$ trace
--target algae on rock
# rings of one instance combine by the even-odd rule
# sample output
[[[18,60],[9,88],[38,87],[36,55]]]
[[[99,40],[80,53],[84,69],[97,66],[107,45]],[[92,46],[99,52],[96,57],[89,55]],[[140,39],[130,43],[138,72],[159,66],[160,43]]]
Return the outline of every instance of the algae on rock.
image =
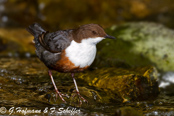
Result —
[[[123,102],[135,100],[146,100],[155,98],[158,94],[159,92],[157,79],[158,75],[156,68],[152,67],[143,67],[141,68],[130,69],[114,68],[107,68],[99,69],[85,73],[79,74],[78,78],[79,78],[87,82],[90,86],[94,86],[96,88],[100,89],[105,92],[106,92],[106,95],[102,96],[103,103],[107,103],[111,100],[122,102],[123,100]]]
[[[124,67],[131,66],[144,66],[153,65],[157,67],[159,69],[165,71],[174,71],[174,56],[173,52],[174,46],[174,30],[168,28],[160,24],[145,22],[141,22],[139,23],[128,23],[118,26],[114,26],[107,30],[109,34],[114,36],[118,38],[117,40],[113,41],[109,40],[105,40],[100,43],[99,42],[98,49],[97,58],[94,63],[93,66],[97,67],[101,67],[109,65],[110,66]]]

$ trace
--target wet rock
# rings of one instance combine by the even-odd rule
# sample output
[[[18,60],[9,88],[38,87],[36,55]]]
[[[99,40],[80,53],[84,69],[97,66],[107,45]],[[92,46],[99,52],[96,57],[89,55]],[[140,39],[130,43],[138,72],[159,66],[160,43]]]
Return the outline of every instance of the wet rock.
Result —
[[[159,91],[158,86],[156,83],[157,73],[153,67],[132,68],[128,69],[114,68],[105,68],[94,70],[90,70],[75,75],[80,92],[83,97],[88,100],[89,104],[83,103],[81,109],[82,114],[84,112],[90,115],[92,110],[94,112],[91,114],[105,114],[110,115],[116,113],[116,109],[124,106],[128,106],[135,107],[139,110],[143,110],[143,114],[152,114],[156,113],[163,114],[165,113],[168,114],[172,113],[173,99],[173,95],[167,96],[164,93],[161,97],[161,93],[156,99]],[[64,94],[68,94],[71,98],[65,98],[69,104],[64,104],[59,97],[56,98],[55,91],[50,79],[47,73],[47,68],[36,58],[27,58],[23,59],[17,58],[0,58],[0,99],[0,107],[5,107],[8,109],[12,107],[19,107],[31,109],[39,109],[43,110],[48,107],[48,109],[54,107],[58,108],[62,107],[65,108],[70,107],[70,103],[74,106],[79,106],[78,97],[71,99],[74,94],[75,90],[73,81],[69,74],[65,74],[53,72],[53,76],[56,84],[59,90]],[[140,100],[146,100],[144,101],[138,101]],[[152,98],[156,98],[155,100]]]
[[[113,101],[121,102],[125,102],[137,100],[144,100],[153,99],[157,97],[159,93],[158,85],[157,80],[158,74],[155,68],[153,67],[142,67],[144,68],[129,69],[129,70],[118,68],[97,69],[97,70],[81,74],[77,77],[84,80],[91,86],[93,86],[99,89],[100,90],[105,92],[105,95],[101,95],[102,99],[101,101],[104,103],[107,103]]]
[[[112,101],[116,101],[119,103],[137,100],[144,100],[151,99],[157,96],[159,92],[157,82],[156,83],[157,77],[157,73],[154,67],[143,67],[145,68],[128,69],[130,70],[125,69],[113,68],[106,68],[89,71],[82,73],[76,74],[77,82],[81,95],[91,103],[95,104],[100,103],[111,103]],[[18,99],[16,98],[26,99],[33,100],[31,99],[37,100],[44,103],[54,104],[58,104],[63,103],[58,96],[56,101],[55,91],[48,74],[47,73],[47,69],[38,59],[34,58],[23,59],[15,58],[2,58],[0,64],[0,74],[2,81],[4,77],[4,79],[1,84],[3,89],[13,96],[13,94],[17,95],[17,98],[13,97],[13,98],[9,97],[9,99]],[[53,72],[53,76],[55,80],[56,86],[57,84],[59,90],[64,94],[68,94],[69,98],[65,98],[69,103],[72,102],[72,104],[78,104],[78,101],[74,103],[71,98],[77,93],[72,91],[75,90],[73,81],[69,74]],[[50,94],[49,100],[46,96],[45,98],[46,94]],[[79,97],[76,94],[75,99]],[[14,89],[10,90],[11,86]],[[9,86],[3,86],[7,84]],[[10,82],[4,80],[9,80]],[[6,96],[6,94],[3,95]]]
[[[12,102],[12,105],[18,104],[18,106],[25,104],[26,107],[30,104],[35,105],[40,102],[44,104],[49,104],[53,105],[62,103],[62,100],[61,100],[58,95],[56,99],[56,94],[54,88],[48,75],[46,66],[36,58],[18,59],[20,58],[1,58],[0,63],[0,89],[1,93],[0,97],[4,100],[2,100],[2,104],[5,104],[10,105]],[[66,95],[70,97],[65,97],[65,100],[69,103],[75,106],[79,106],[78,96],[75,90],[73,81],[69,74],[60,73],[53,71],[53,74],[55,82],[58,88],[63,94],[68,94]],[[101,97],[98,92],[93,89],[90,89],[84,86],[79,86],[79,88],[81,95],[89,101],[95,104],[95,102],[100,102]],[[78,84],[83,85],[84,83],[85,82],[81,82]],[[9,100],[9,102],[6,101]]]
[[[70,105],[75,106],[77,106],[82,107],[80,105],[80,101],[79,100],[80,100],[85,103],[82,104],[82,106],[85,106],[90,105],[91,108],[93,106],[97,103],[101,103],[101,101],[102,97],[100,96],[98,92],[92,89],[89,89],[85,87],[79,87],[80,95],[81,93],[82,97],[84,97],[88,102],[87,103],[83,101],[83,99],[79,99],[79,97],[76,92],[75,89],[72,93],[71,91],[70,101]],[[91,104],[92,103],[94,104]]]
[[[134,66],[142,66],[153,65],[157,67],[159,69],[165,71],[173,71],[174,69],[174,56],[173,52],[174,46],[173,47],[174,41],[174,31],[171,29],[165,27],[165,26],[158,24],[145,22],[142,22],[138,23],[129,23],[118,26],[113,27],[108,30],[109,34],[117,37],[118,39],[114,41],[110,40],[106,40],[99,43],[98,48],[97,59],[95,60],[94,67],[107,66],[127,67]]]

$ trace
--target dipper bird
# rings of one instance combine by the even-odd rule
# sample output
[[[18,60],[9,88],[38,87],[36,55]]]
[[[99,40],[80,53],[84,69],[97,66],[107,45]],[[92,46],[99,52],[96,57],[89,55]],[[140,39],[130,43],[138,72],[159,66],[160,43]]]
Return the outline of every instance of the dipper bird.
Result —
[[[35,23],[31,25],[26,29],[34,36],[34,39],[36,50],[35,49],[36,54],[41,61],[48,67],[48,72],[56,92],[59,95],[63,102],[67,103],[66,102],[62,96],[64,96],[58,90],[56,86],[52,75],[51,70],[53,70],[64,73],[71,73],[72,78],[74,82],[77,94],[79,97],[80,104],[82,103],[81,98],[84,102],[88,101],[82,97],[79,92],[76,81],[74,77],[74,73],[81,72],[88,68],[91,65],[95,58],[96,54],[96,44],[106,38],[109,38],[114,39],[116,38],[105,33],[104,29],[99,25],[97,24],[89,24],[83,25],[75,29],[61,30],[54,32],[49,33],[49,32],[42,28],[38,23]]]

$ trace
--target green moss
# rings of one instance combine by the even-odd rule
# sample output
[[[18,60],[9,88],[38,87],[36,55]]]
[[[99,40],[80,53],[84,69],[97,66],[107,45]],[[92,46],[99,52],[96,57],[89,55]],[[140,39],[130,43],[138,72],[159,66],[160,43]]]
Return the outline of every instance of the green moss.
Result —
[[[108,34],[115,36],[118,40],[111,40],[107,39],[98,44],[98,50],[97,57],[93,65],[95,67],[103,67],[107,66],[109,67],[113,66],[118,67],[123,67],[125,68],[131,66],[129,67],[140,66],[146,66],[151,65],[155,66],[159,69],[165,71],[174,70],[174,64],[173,66],[174,60],[174,56],[173,52],[174,46],[173,47],[174,41],[174,31],[163,26],[163,25],[152,23],[145,22],[141,22],[139,23],[127,23],[122,25],[116,26],[114,26],[106,30]]]
[[[133,43],[122,40],[116,36],[119,39],[115,40],[108,40],[110,39],[104,40],[97,45],[97,48],[98,50],[96,58],[92,66],[95,67],[119,67],[128,68],[134,66],[146,66],[152,63],[148,60],[150,59],[145,58],[143,55],[134,53],[131,49],[133,48]],[[111,35],[113,34],[108,33]]]

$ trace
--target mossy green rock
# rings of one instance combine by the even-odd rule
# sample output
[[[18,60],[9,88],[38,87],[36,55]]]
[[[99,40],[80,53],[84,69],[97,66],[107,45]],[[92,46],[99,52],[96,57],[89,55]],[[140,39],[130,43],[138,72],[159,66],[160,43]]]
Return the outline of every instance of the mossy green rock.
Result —
[[[158,24],[145,22],[142,22],[138,23],[128,23],[118,26],[114,26],[107,30],[109,34],[114,36],[117,37],[117,40],[105,40],[100,43],[99,42],[98,49],[97,58],[94,64],[92,65],[96,67],[111,66],[123,67],[136,66],[142,66],[153,65],[157,67],[159,69],[165,71],[174,71],[174,56],[173,52],[174,48],[174,30],[165,27],[165,26]]]
[[[98,89],[105,92],[106,93],[105,95],[101,95],[102,97],[103,103],[107,103],[111,101],[112,100],[119,102],[124,102],[138,100],[142,100],[153,99],[157,96],[159,92],[157,80],[158,75],[157,70],[153,67],[144,67],[140,68],[127,69],[117,68],[107,68],[99,69],[92,71],[86,72],[88,73],[79,74],[78,78],[82,79],[82,80],[87,82],[90,86],[93,86]]]

